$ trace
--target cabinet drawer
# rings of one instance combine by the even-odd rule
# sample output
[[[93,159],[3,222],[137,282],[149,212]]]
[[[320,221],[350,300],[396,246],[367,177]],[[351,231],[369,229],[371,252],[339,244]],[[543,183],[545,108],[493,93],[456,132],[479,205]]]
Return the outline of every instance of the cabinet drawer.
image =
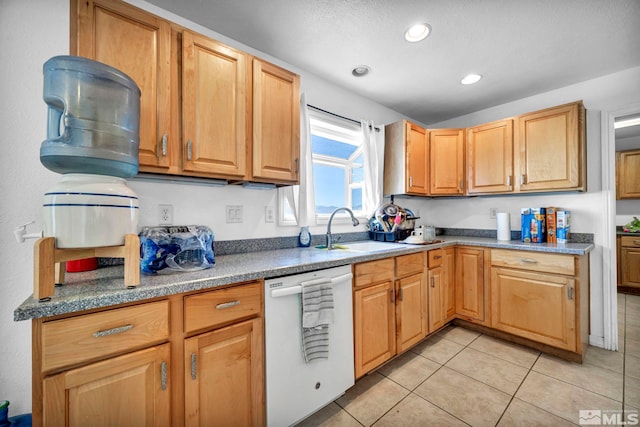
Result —
[[[415,274],[424,272],[424,254],[421,252],[417,253],[399,256],[396,257],[395,260],[396,277],[403,277]]]
[[[443,250],[441,249],[435,249],[437,250],[432,250],[428,251],[428,268],[431,269],[442,265],[443,257]]]
[[[491,261],[492,265],[497,266],[510,267],[520,269],[569,275],[575,275],[575,261],[572,255],[517,251],[494,249],[491,252]]]
[[[357,288],[389,280],[393,280],[394,272],[394,258],[386,258],[379,260],[366,262],[355,264],[354,269],[354,286]]]
[[[640,249],[640,236],[621,236],[621,246],[624,247],[639,247]]]
[[[252,317],[260,315],[262,308],[262,287],[260,282],[253,282],[248,284],[225,289],[211,291],[200,294],[185,297],[184,302],[185,332],[190,332],[232,322],[239,319]]]
[[[169,301],[159,301],[130,307],[126,307],[54,321],[42,323],[42,368],[44,372],[119,353],[138,348],[167,339],[169,335]]]

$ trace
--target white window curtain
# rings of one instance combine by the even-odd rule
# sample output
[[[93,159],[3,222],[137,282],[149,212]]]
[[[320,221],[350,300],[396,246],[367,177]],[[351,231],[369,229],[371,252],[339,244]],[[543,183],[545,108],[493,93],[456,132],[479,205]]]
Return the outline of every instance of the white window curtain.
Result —
[[[297,224],[301,227],[316,225],[315,200],[312,159],[311,138],[309,115],[305,94],[302,93],[300,103],[300,136],[299,185],[278,188],[291,206]]]
[[[378,133],[373,122],[362,120],[361,123],[364,166],[363,210],[369,217],[373,215],[374,211],[382,204],[383,198],[383,180],[385,137],[383,126]]]

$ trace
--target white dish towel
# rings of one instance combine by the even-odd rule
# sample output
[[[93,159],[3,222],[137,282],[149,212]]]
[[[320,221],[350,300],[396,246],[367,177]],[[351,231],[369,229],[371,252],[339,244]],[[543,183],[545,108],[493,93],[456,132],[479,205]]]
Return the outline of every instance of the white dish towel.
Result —
[[[329,324],[334,323],[334,303],[332,285],[330,279],[318,279],[302,284],[302,342],[304,358],[306,363],[316,359],[328,359],[329,355]]]

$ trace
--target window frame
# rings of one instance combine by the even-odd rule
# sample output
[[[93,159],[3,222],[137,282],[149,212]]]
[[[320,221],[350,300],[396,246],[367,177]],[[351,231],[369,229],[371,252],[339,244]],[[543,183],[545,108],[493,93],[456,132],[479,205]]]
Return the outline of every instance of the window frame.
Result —
[[[367,221],[365,210],[353,210],[353,193],[354,189],[360,189],[364,194],[364,176],[361,182],[353,182],[353,167],[357,158],[363,155],[363,146],[361,125],[329,114],[309,109],[310,127],[311,135],[314,135],[355,146],[356,148],[347,159],[312,153],[312,164],[322,164],[345,169],[345,185],[344,190],[347,207],[352,209],[356,218]],[[279,199],[279,225],[297,225],[294,217],[285,217],[285,208],[288,204],[287,199],[280,194]],[[331,213],[321,213],[315,212],[316,224],[323,225],[328,223]],[[350,223],[350,218],[348,214],[340,211],[333,219],[333,223]],[[364,169],[364,156],[361,164]]]

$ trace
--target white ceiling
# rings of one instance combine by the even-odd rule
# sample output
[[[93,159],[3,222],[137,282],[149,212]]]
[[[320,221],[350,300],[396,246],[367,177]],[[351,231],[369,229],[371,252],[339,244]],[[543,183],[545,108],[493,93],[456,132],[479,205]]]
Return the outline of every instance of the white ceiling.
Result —
[[[147,0],[156,5],[371,99],[422,123],[429,124],[640,65],[640,0],[179,0]],[[428,22],[432,28],[432,34],[422,42],[410,44],[402,38],[406,29],[415,22]],[[476,85],[464,86],[458,82],[471,71],[485,76]],[[363,63],[373,69],[367,77],[352,77],[351,68]]]

